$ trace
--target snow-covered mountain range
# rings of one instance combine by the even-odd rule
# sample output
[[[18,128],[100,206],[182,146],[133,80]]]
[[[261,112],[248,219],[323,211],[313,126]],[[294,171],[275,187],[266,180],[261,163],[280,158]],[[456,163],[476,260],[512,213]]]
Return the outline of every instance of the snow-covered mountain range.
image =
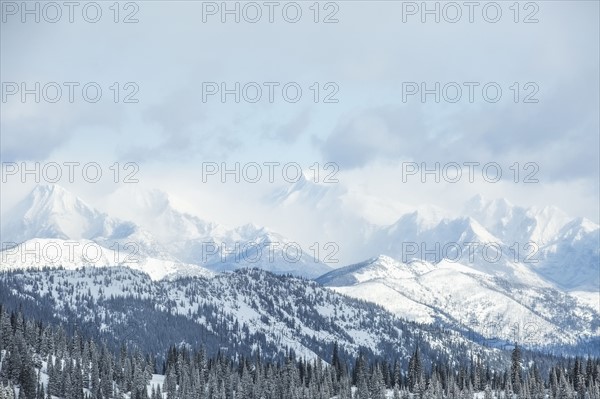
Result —
[[[472,330],[492,341],[505,342],[517,341],[526,346],[539,347],[549,344],[573,344],[597,337],[600,333],[600,312],[586,302],[552,287],[527,284],[511,278],[504,278],[463,265],[444,260],[436,264],[424,261],[403,263],[386,256],[381,256],[333,271],[319,278],[318,282],[340,293],[379,304],[399,316],[424,323],[433,323],[457,330]]]
[[[278,274],[291,274],[315,280],[336,292],[379,304],[399,317],[423,323],[429,323],[460,331],[471,331],[498,342],[517,341],[536,347],[551,345],[576,345],[600,337],[600,267],[599,226],[584,218],[571,218],[557,208],[522,208],[502,199],[489,201],[479,196],[470,200],[459,215],[433,206],[423,205],[411,210],[405,209],[397,220],[388,225],[374,225],[364,220],[357,226],[362,250],[372,256],[368,260],[334,270],[312,257],[311,251],[298,252],[294,242],[271,230],[251,224],[232,228],[209,222],[175,207],[167,194],[157,191],[135,198],[134,205],[144,217],[131,221],[120,220],[97,210],[59,185],[41,186],[35,189],[3,217],[1,228],[3,248],[0,268],[6,270],[50,266],[74,269],[84,266],[124,266],[144,272],[155,280],[194,276],[209,278],[241,268],[254,267]],[[343,192],[321,188],[306,180],[274,194],[272,200],[285,208],[297,200],[314,201],[315,207],[344,203]]]
[[[599,226],[584,218],[570,218],[557,208],[522,208],[503,199],[488,201],[478,195],[469,201],[459,216],[451,217],[449,212],[433,207],[424,206],[403,215],[391,225],[373,227],[363,241],[375,257],[331,272],[321,277],[317,281],[341,293],[380,304],[399,316],[426,323],[438,323],[457,329],[470,329],[490,339],[517,341],[536,346],[552,343],[574,343],[600,335],[600,263]]]
[[[81,329],[104,333],[106,340],[119,343],[125,340],[150,353],[162,353],[175,342],[196,347],[202,346],[215,353],[219,350],[250,357],[260,354],[268,359],[289,351],[308,359],[329,359],[331,346],[337,341],[342,351],[355,355],[361,350],[383,358],[398,354],[406,359],[418,342],[422,353],[432,353],[431,359],[468,360],[469,354],[501,359],[506,356],[500,351],[484,347],[452,331],[431,330],[421,325],[401,320],[381,307],[332,292],[313,281],[287,276],[278,276],[258,270],[242,270],[209,278],[193,278],[153,281],[146,274],[123,267],[108,268],[88,268],[76,270],[32,271],[10,274],[0,274],[0,290],[7,305],[21,303],[26,309],[35,309],[53,322],[76,323]]]
[[[367,244],[375,254],[386,254],[405,263],[415,259],[426,260],[436,264],[444,260],[469,266],[488,274],[538,286],[549,286],[573,292],[582,291],[597,292],[600,286],[599,257],[600,251],[598,246],[599,226],[584,218],[566,219],[559,211],[545,209],[540,211],[510,206],[497,222],[490,222],[488,216],[483,218],[485,225],[473,216],[463,216],[452,219],[438,218],[431,214],[418,211],[404,215],[394,224],[375,230],[367,240]],[[482,213],[481,209],[472,208],[475,215]],[[522,226],[518,230],[513,226]]]
[[[156,191],[144,210],[147,216],[141,222],[123,221],[99,211],[59,185],[39,185],[12,209],[6,212],[1,225],[1,234],[3,246],[1,268],[9,268],[50,265],[74,268],[84,265],[121,265],[132,266],[158,279],[167,276],[196,274],[207,275],[213,271],[229,271],[245,267],[258,267],[276,273],[290,273],[309,278],[315,278],[331,269],[313,257],[310,251],[303,250],[294,242],[266,228],[253,225],[246,225],[230,229],[214,223],[207,222],[193,215],[180,211],[171,205],[167,195]],[[71,247],[82,248],[73,255]]]

